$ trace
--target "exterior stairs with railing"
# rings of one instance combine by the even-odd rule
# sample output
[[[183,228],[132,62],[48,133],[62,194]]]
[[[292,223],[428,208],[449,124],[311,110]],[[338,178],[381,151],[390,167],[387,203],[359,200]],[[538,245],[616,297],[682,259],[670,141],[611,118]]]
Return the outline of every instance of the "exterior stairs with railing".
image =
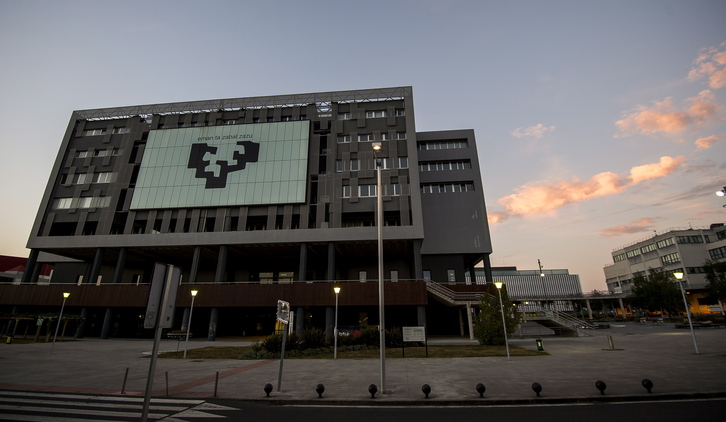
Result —
[[[537,323],[554,331],[556,335],[562,336],[577,337],[592,336],[592,332],[588,331],[597,327],[592,324],[565,313],[549,309],[536,314],[528,313],[526,319]]]

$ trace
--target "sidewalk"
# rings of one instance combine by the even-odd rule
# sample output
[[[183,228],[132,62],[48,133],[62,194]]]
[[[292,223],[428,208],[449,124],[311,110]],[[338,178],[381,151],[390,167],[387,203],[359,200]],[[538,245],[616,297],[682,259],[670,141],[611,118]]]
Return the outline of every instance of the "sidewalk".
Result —
[[[279,360],[252,361],[236,360],[196,360],[158,359],[153,394],[157,397],[167,396],[166,379],[167,375],[169,397],[213,398],[218,372],[217,397],[289,403],[337,404],[341,403],[370,404],[461,404],[530,403],[537,397],[530,387],[534,381],[543,386],[540,401],[582,401],[608,399],[654,399],[670,397],[695,397],[726,396],[726,329],[696,330],[700,354],[696,354],[689,330],[677,329],[671,324],[652,326],[622,323],[603,330],[592,330],[593,337],[567,338],[543,336],[545,350],[550,356],[480,358],[386,358],[386,394],[378,394],[373,401],[367,391],[369,384],[381,385],[380,361],[376,359],[285,359],[281,391],[277,392]],[[128,395],[143,395],[149,367],[148,355],[152,347],[152,340],[107,339],[89,339],[56,343],[52,356],[50,343],[0,345],[0,389],[100,394],[121,394],[126,368],[130,368],[124,392]],[[242,346],[250,343],[239,340],[220,339],[215,342],[190,339],[189,348],[213,346]],[[516,332],[509,345],[536,349],[535,338],[519,338]],[[462,338],[434,338],[430,343],[462,344],[477,343]],[[161,351],[175,351],[177,340],[162,340]],[[653,380],[653,394],[648,394],[640,382],[645,378]],[[594,386],[598,379],[608,384],[603,397]],[[431,385],[430,399],[426,401],[420,389],[423,384]],[[487,389],[482,400],[475,390],[476,383],[483,383]],[[275,388],[268,399],[263,391],[265,383],[271,383]],[[315,389],[317,383],[325,386],[323,398],[319,399]],[[612,336],[615,350],[609,348],[608,335]]]

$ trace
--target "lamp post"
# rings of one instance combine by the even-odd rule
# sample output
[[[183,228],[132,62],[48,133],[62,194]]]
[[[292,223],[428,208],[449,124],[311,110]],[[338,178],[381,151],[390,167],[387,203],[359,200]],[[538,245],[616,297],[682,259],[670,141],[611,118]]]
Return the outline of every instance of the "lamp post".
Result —
[[[385,326],[384,303],[383,256],[382,223],[383,206],[382,199],[382,189],[381,170],[382,164],[376,154],[382,150],[382,142],[373,142],[372,147],[374,152],[376,169],[377,183],[376,198],[377,196],[377,214],[376,218],[377,234],[378,264],[379,294],[379,315],[380,361],[381,393],[386,394],[385,381]]]
[[[65,304],[67,299],[70,295],[70,293],[64,291],[63,296],[63,300],[61,310],[59,315],[58,322],[56,328],[50,353],[53,354],[53,351],[57,336],[62,317],[63,312]]]
[[[700,354],[699,353],[697,342],[694,330],[691,316],[685,294],[682,284],[682,280],[684,275],[681,271],[673,273],[675,277],[678,281],[677,282],[680,288],[686,312],[693,341],[696,354]]]
[[[547,292],[546,288],[545,279],[544,280],[545,275],[542,269],[542,265],[541,264],[540,259],[538,259],[539,273],[542,282],[543,288],[543,296],[545,297],[547,296]],[[543,309],[545,312],[545,316],[546,314],[546,301],[543,301],[544,304]]]
[[[192,298],[189,317],[189,322],[188,320],[187,326],[184,351],[183,358],[186,359],[188,343],[191,326],[193,310],[194,302],[195,298],[199,291],[195,290],[191,290],[191,294]]]
[[[501,289],[503,284],[502,282],[494,282],[497,289],[499,297],[500,307],[502,318],[503,329],[504,331],[505,343],[507,354],[507,360],[510,361],[510,353],[508,343],[507,329],[506,325],[503,305],[501,293]]]
[[[335,299],[335,313],[334,336],[334,360],[337,359],[337,348],[338,328],[338,296],[340,292],[341,288],[339,287],[334,287]]]

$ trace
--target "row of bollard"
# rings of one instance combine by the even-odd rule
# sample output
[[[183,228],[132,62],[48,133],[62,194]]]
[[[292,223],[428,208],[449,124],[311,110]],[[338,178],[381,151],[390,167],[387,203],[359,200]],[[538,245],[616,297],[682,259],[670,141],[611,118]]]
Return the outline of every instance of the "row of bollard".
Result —
[[[648,393],[652,393],[653,383],[651,380],[646,378],[641,381],[641,385],[646,389]],[[597,380],[595,383],[595,387],[600,391],[601,395],[605,395],[605,390],[607,386],[605,382],[601,380]],[[542,392],[543,388],[541,384],[535,381],[531,386],[532,390],[536,393],[536,397],[541,397],[540,393]],[[478,383],[475,387],[481,398],[484,398],[484,394],[487,388],[482,383]],[[323,394],[325,390],[325,386],[318,383],[315,390],[319,398],[323,398]],[[368,387],[368,391],[372,398],[374,398],[378,390],[377,386],[371,383]],[[429,384],[423,384],[422,389],[426,399],[428,399],[432,389]],[[272,384],[268,383],[264,386],[263,390],[266,394],[266,397],[270,397],[273,388]]]

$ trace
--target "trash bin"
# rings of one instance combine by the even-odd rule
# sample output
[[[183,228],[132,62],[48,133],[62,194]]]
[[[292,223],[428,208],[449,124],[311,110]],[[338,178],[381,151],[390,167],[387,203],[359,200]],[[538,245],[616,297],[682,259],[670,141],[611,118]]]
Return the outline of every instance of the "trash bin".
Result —
[[[536,339],[537,350],[540,351],[544,351],[543,344],[543,343],[542,339],[538,339],[540,338]]]
[[[9,335],[6,340],[6,344],[12,344],[12,336]]]

